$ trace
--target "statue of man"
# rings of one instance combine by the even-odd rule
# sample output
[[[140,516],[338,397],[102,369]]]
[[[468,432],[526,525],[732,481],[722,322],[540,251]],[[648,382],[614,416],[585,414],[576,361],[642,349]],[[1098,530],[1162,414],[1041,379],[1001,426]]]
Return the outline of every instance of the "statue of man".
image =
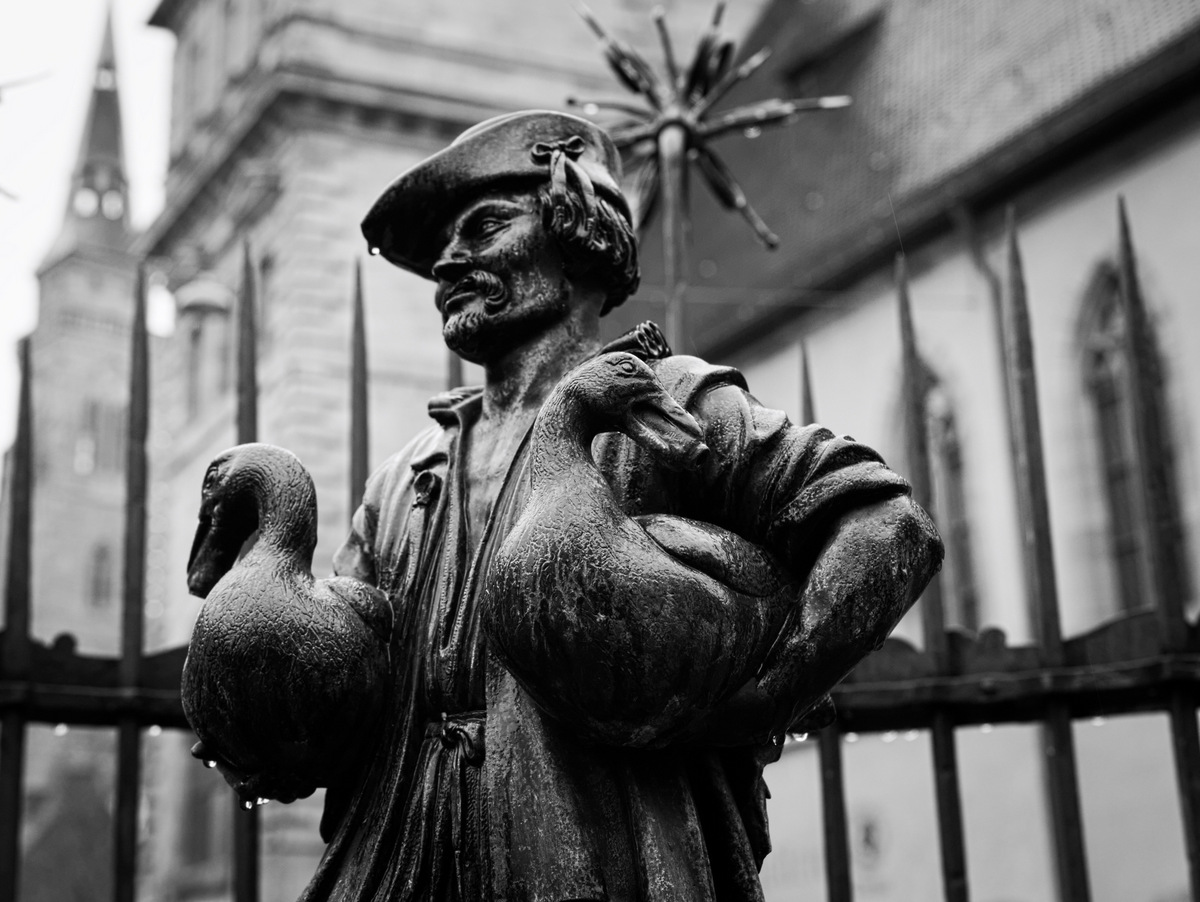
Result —
[[[639,275],[629,208],[619,188],[619,157],[608,135],[587,120],[552,112],[522,112],[484,122],[390,184],[367,215],[362,229],[374,253],[436,282],[435,298],[448,347],[485,370],[483,389],[456,389],[430,401],[431,425],[373,475],[334,568],[381,588],[395,609],[391,686],[378,736],[346,790],[328,794],[322,830],[330,844],[305,900],[545,900],[754,900],[762,898],[757,872],[768,849],[762,767],[778,757],[782,736],[891,630],[936,570],[942,549],[930,522],[909,498],[907,485],[868,448],[816,426],[801,428],[754,401],[737,371],[670,354],[654,327],[646,325],[604,348],[599,319],[637,289]],[[618,347],[646,360],[669,393],[696,419],[711,453],[695,472],[671,473],[625,439],[597,448],[597,462],[626,512],[676,514],[720,525],[765,549],[789,570],[796,584],[795,611],[751,681],[671,737],[618,736],[599,742],[558,714],[539,706],[493,652],[482,601],[492,557],[521,513],[530,486],[528,435],[541,406],[560,379],[584,360]]]

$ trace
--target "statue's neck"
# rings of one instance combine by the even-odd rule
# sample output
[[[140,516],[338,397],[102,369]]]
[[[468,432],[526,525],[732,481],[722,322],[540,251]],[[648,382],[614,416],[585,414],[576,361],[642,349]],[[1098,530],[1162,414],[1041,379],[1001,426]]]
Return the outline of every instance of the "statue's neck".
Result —
[[[485,364],[485,384],[482,402],[482,419],[494,423],[525,420],[530,422],[547,397],[563,376],[580,363],[597,353],[601,347],[598,318],[578,316],[568,316],[500,357]]]

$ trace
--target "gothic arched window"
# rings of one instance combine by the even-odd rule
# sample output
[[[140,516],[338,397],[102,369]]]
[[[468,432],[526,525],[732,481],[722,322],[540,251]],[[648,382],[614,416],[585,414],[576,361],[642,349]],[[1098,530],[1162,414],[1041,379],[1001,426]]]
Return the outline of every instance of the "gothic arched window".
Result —
[[[975,581],[962,452],[956,414],[950,394],[931,366],[918,356],[919,382],[925,444],[928,455],[928,474],[930,485],[930,511],[945,544],[945,556],[941,575],[946,625],[977,631],[980,626],[979,600]]]
[[[1166,566],[1177,578],[1173,583],[1182,588],[1183,563],[1178,545],[1180,517],[1174,487],[1173,460],[1167,436],[1161,360],[1147,325],[1145,340],[1132,341],[1118,267],[1106,260],[1098,266],[1084,297],[1081,338],[1084,386],[1091,403],[1108,524],[1108,543],[1114,572],[1119,611],[1130,611],[1154,605],[1155,594],[1154,566]],[[1151,525],[1165,520],[1177,538],[1156,557],[1150,545],[1161,532]],[[1156,484],[1167,489],[1150,494],[1149,487]]]
[[[89,595],[90,602],[93,607],[101,609],[106,608],[112,603],[114,591],[114,577],[113,556],[108,545],[102,543],[94,546],[91,559]]]

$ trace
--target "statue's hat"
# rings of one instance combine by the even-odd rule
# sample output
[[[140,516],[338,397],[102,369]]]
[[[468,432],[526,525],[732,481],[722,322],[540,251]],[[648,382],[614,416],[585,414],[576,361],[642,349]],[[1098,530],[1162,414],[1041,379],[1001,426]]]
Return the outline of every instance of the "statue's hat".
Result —
[[[618,151],[607,133],[593,123],[572,115],[549,111],[524,111],[491,118],[463,132],[452,144],[400,175],[384,190],[361,223],[369,248],[394,264],[428,278],[442,249],[439,234],[445,223],[462,209],[463,205],[486,190],[502,184],[530,184],[568,178],[589,183],[578,187],[606,198],[629,221],[633,220],[619,186],[621,169]]]

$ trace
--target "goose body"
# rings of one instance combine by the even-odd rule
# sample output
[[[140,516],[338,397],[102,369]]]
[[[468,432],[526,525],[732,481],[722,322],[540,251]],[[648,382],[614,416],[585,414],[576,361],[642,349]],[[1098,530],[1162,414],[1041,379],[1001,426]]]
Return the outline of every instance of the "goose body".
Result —
[[[265,796],[290,801],[323,786],[335,785],[375,720],[387,674],[392,611],[384,595],[372,587],[350,578],[315,579],[310,570],[316,542],[316,495],[311,478],[294,454],[270,445],[247,444],[226,451],[210,464],[204,483],[200,521],[188,569],[190,591],[206,599],[195,625],[183,671],[183,709],[200,742],[193,753],[242,778],[235,787],[246,801]],[[240,548],[256,527],[260,533],[252,548],[238,560]]]
[[[704,714],[718,708],[751,679],[794,604],[797,592],[782,569],[761,549],[726,529],[669,514],[630,517],[621,509],[591,455],[592,440],[600,431],[620,430],[665,464],[678,469],[701,466],[706,453],[697,423],[666,393],[645,362],[626,352],[595,357],[567,375],[548,398],[534,425],[530,447],[531,490],[526,507],[492,563],[485,606],[490,637],[505,664],[541,706],[601,742],[648,747],[668,742]]]

